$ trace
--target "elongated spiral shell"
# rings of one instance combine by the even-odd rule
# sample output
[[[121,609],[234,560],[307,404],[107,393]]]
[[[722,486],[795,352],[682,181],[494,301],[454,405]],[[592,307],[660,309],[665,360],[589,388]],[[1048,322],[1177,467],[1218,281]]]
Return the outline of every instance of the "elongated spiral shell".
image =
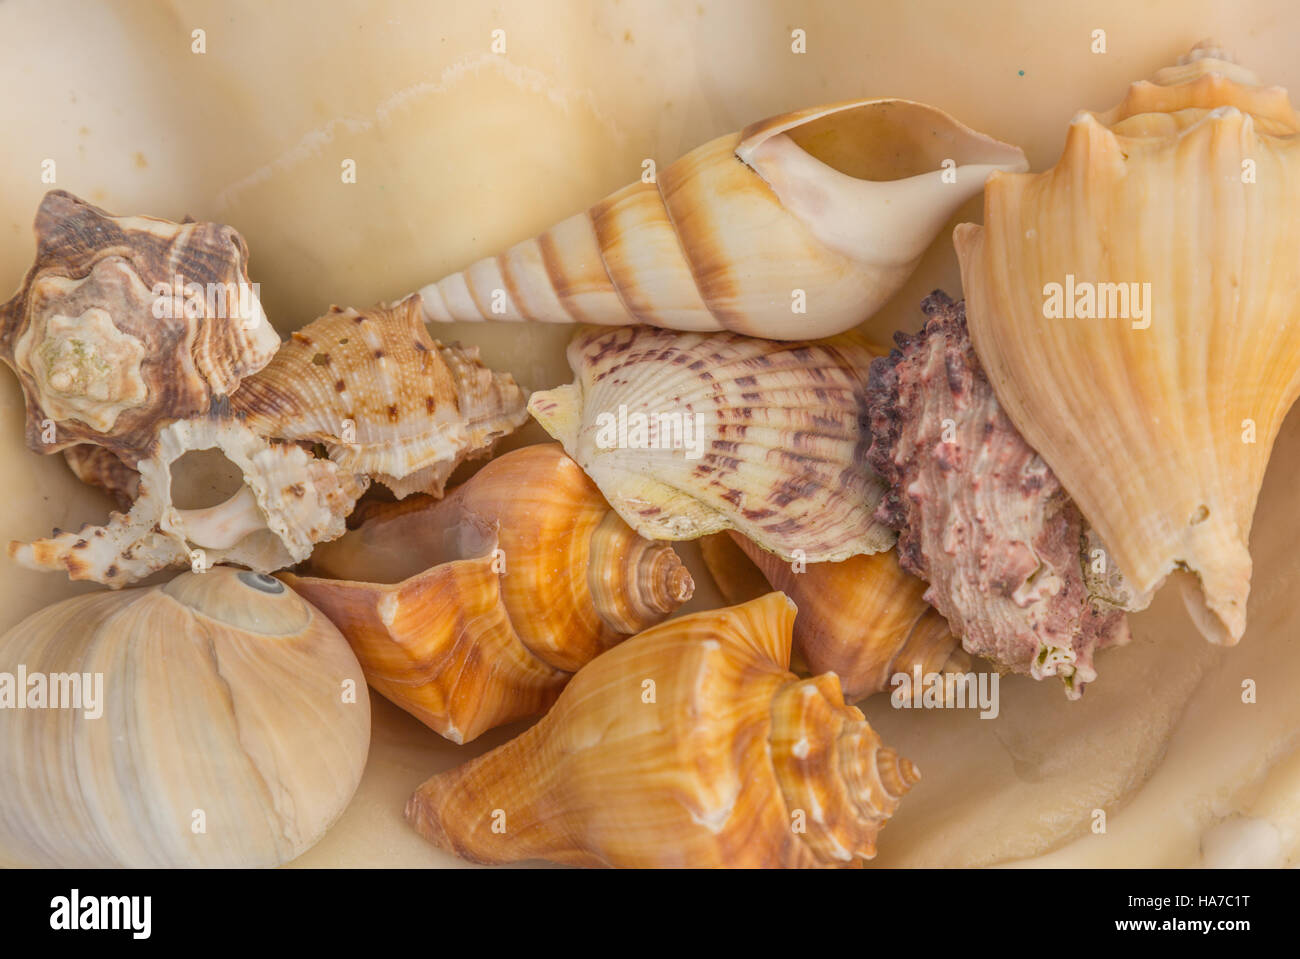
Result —
[[[309,576],[284,575],[285,581],[328,615],[351,642],[373,688],[454,742],[469,742],[488,728],[546,710],[576,670],[618,641],[660,621],[692,596],[693,582],[670,545],[641,538],[611,510],[590,481],[556,444],[519,449],[494,460],[439,502],[416,496],[397,504],[371,504],[356,528],[314,552]]]
[[[895,98],[844,102],[777,116],[704,144],[647,179],[640,180],[542,234],[424,288],[420,294],[429,320],[526,320],[617,325],[639,323],[690,331],[724,330],[778,339],[802,339],[832,335],[862,323],[902,285],[948,217],[981,189],[990,171],[1028,169],[1022,151],[973,131],[934,107]],[[795,295],[806,297],[806,316],[790,310]]]
[[[401,497],[420,491],[440,496],[451,473],[465,459],[489,455],[496,441],[527,421],[526,398],[510,374],[493,372],[480,362],[477,347],[445,346],[430,338],[420,318],[418,298],[409,297],[398,303],[361,311],[337,308],[294,333],[265,369],[248,379],[232,399],[232,407],[256,433],[279,439],[320,443],[345,472],[370,475]]]
[[[177,223],[145,216],[115,217],[64,191],[51,191],[44,198],[36,216],[37,256],[19,292],[0,308],[0,357],[13,369],[23,387],[27,408],[26,437],[30,449],[46,454],[88,442],[114,450],[129,466],[152,452],[158,430],[169,421],[207,413],[213,402],[235,391],[242,379],[268,363],[280,342],[266,318],[247,272],[248,249],[234,229],[214,223]]]
[[[731,334],[681,333],[640,326],[611,329],[585,327],[569,344],[568,359],[577,376],[574,384],[532,394],[528,410],[593,479],[614,509],[644,537],[685,541],[732,527],[787,560],[830,561],[889,548],[895,535],[871,518],[884,488],[864,462],[870,439],[866,400],[867,375],[873,351],[858,334],[846,334],[816,342],[776,342]]]
[[[794,607],[783,594],[773,593],[743,605],[685,616],[652,628],[596,658],[579,672],[543,719],[519,737],[475,760],[425,781],[407,805],[407,819],[431,842],[473,862],[500,863],[539,858],[587,866],[845,866],[875,856],[877,834],[919,775],[913,764],[882,744],[859,710],[844,703],[837,679],[831,673],[803,681],[788,670]]]

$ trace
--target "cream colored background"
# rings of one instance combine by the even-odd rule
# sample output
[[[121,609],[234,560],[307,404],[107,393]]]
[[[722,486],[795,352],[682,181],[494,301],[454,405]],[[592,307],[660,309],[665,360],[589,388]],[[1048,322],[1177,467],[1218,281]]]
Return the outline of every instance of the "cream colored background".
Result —
[[[1,3],[0,296],[17,287],[33,253],[30,222],[43,191],[41,161],[56,160],[58,185],[116,212],[221,220],[244,232],[268,313],[284,333],[336,303],[359,306],[397,296],[544,228],[638,176],[644,156],[663,164],[710,137],[788,109],[853,97],[895,95],[931,102],[976,128],[1025,147],[1035,170],[1054,163],[1075,109],[1109,107],[1130,80],[1146,76],[1207,35],[1217,37],[1265,79],[1300,90],[1300,11],[1286,2],[905,3],[637,0],[602,2],[86,2],[11,0]],[[1099,659],[1100,677],[1080,704],[1069,704],[1054,683],[1003,682],[1001,719],[981,722],[971,714],[895,712],[880,698],[863,706],[888,740],[918,762],[925,776],[882,836],[880,864],[985,864],[1042,855],[1046,864],[1182,865],[1237,862],[1293,866],[1300,858],[1300,623],[1294,471],[1300,458],[1300,419],[1289,418],[1274,454],[1252,541],[1256,567],[1250,629],[1238,649],[1217,651],[1192,634],[1172,588],[1134,622],[1135,643]],[[425,776],[506,739],[518,726],[457,749],[376,697],[374,746],[366,778],[345,817],[300,865],[454,865],[415,836],[400,818],[405,797]],[[28,538],[106,516],[106,501],[76,485],[58,457],[39,458],[22,447],[20,392],[8,374],[0,375],[0,538]],[[509,368],[530,389],[566,382],[565,329],[476,326],[433,330],[436,336],[482,344],[487,361]],[[918,299],[935,286],[960,291],[947,229],[910,283],[867,328],[880,336],[919,324]],[[88,588],[6,564],[0,586],[0,629],[44,604]],[[695,552],[686,549],[702,587],[691,608],[716,604]],[[790,31],[806,30],[808,53],[790,53]],[[1259,703],[1241,704],[1241,681],[1257,681]],[[1096,807],[1109,814],[1105,836],[1088,831]],[[488,52],[495,28],[506,30],[506,56]],[[1108,53],[1090,53],[1092,30],[1106,30]],[[341,183],[340,163],[356,160],[358,183]],[[190,53],[193,29],[206,30],[207,53]],[[976,200],[953,222],[980,217]]]

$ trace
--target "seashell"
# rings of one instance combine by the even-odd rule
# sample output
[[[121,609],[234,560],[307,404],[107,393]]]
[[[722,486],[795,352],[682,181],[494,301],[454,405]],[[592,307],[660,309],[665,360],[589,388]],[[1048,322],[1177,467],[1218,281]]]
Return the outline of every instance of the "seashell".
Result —
[[[972,663],[940,614],[922,598],[927,584],[901,569],[895,551],[890,550],[833,563],[813,563],[797,569],[732,531],[702,540],[704,561],[728,602],[739,602],[751,598],[737,592],[761,586],[760,593],[774,588],[788,595],[798,608],[793,630],[794,649],[812,673],[834,672],[838,676],[846,699],[853,701],[893,688],[892,679],[901,672],[910,675],[918,665],[923,673],[967,673]]]
[[[638,181],[538,236],[421,289],[426,318],[437,321],[514,320],[612,325],[641,324],[691,331],[730,331],[769,338],[798,340],[834,335],[856,326],[875,311],[903,284],[947,219],[980,190],[991,171],[1029,169],[1022,151],[969,129],[934,107],[899,99],[865,99],[817,107],[777,116],[703,144],[647,180]],[[790,304],[796,289],[807,295],[807,315],[793,315]]]
[[[877,834],[920,774],[910,762],[884,746],[858,709],[845,704],[833,673],[802,680],[788,670],[795,606],[780,593],[772,593],[744,605],[689,615],[655,626],[596,658],[578,673],[543,719],[516,739],[422,784],[407,805],[406,817],[427,840],[463,858],[484,864],[540,858],[584,866],[658,867],[847,865],[875,856]]]
[[[454,743],[468,742],[492,727],[546,710],[577,669],[627,636],[659,622],[692,596],[694,584],[670,545],[642,539],[611,511],[594,485],[556,444],[525,447],[495,459],[440,501],[417,496],[398,503],[374,503],[357,527],[313,553],[309,567],[316,576],[282,575],[285,581],[332,619],[353,646],[372,687]]]
[[[1003,668],[1041,678],[1060,675],[1072,699],[1095,677],[1094,651],[1129,641],[1127,624],[1114,599],[1094,596],[1081,546],[1085,543],[1082,518],[1052,472],[1007,419],[971,347],[962,306],[936,290],[922,305],[929,319],[921,334],[896,334],[899,349],[873,363],[871,375],[872,466],[890,485],[876,516],[900,531],[898,552],[902,569],[931,583],[923,597],[937,608],[970,653],[987,657]]]
[[[164,586],[85,594],[40,610],[0,637],[0,772],[0,857],[11,865],[64,868],[274,866],[289,861],[317,842],[343,811],[357,787],[366,763],[370,730],[369,702],[357,661],[337,630],[320,613],[273,578],[218,567],[202,574],[183,573]],[[48,708],[31,708],[38,694]]]
[[[201,419],[175,421],[159,431],[153,456],[139,461],[138,496],[127,514],[113,513],[105,526],[84,526],[77,532],[56,531],[52,537],[28,543],[10,542],[8,555],[30,570],[65,570],[72,580],[90,579],[118,589],[170,566],[191,566],[198,570],[218,563],[239,564],[264,573],[287,567],[309,556],[314,544],[343,535],[346,517],[369,481],[340,471],[335,464],[291,444],[274,445],[235,420]],[[177,509],[172,502],[172,464],[189,451],[217,448],[243,473],[243,487],[223,504],[201,509]]]
[[[1292,264],[1300,247],[1300,221],[1277,212],[1300,206],[1300,123],[1283,89],[1259,87],[1254,76],[1203,43],[1180,65],[1132,86],[1122,104],[1107,113],[1080,112],[1072,121],[1063,155],[1055,168],[1038,175],[995,175],[986,192],[983,228],[963,223],[956,231],[971,339],[1006,414],[1061,482],[1139,594],[1150,594],[1172,570],[1185,568],[1199,576],[1200,592],[1185,595],[1200,629],[1214,642],[1235,643],[1244,632],[1251,568],[1248,540],[1257,497],[1274,438],[1300,387],[1300,305],[1293,293]]]
[[[641,326],[610,329],[589,327],[580,331],[567,348],[576,383],[532,395],[528,410],[588,473],[620,516],[644,537],[681,541],[732,528],[789,561],[822,562],[888,549],[895,535],[871,518],[884,487],[864,463],[870,439],[866,413],[867,374],[873,352],[861,335],[848,333],[824,341],[776,342],[730,334],[680,333]]]
[[[510,374],[493,372],[481,364],[477,347],[444,346],[430,338],[421,320],[417,297],[411,296],[400,302],[360,311],[336,308],[293,334],[266,368],[247,380],[231,401],[232,408],[255,432],[279,439],[322,444],[344,472],[367,474],[390,488],[399,498],[420,490],[440,497],[449,474],[465,459],[489,455],[496,441],[526,421],[525,396]]]
[[[26,441],[33,452],[50,453],[78,444],[97,444],[114,451],[129,467],[151,453],[159,427],[167,421],[201,415],[271,359],[280,343],[247,276],[248,249],[234,229],[214,223],[177,223],[145,216],[116,217],[64,191],[52,191],[44,197],[36,217],[37,255],[20,291],[0,309],[0,356],[17,374],[27,400]]]
[[[126,464],[112,451],[105,447],[89,444],[78,444],[64,448],[62,453],[71,470],[82,482],[103,490],[113,496],[120,510],[127,512],[138,494],[139,482],[139,472]]]

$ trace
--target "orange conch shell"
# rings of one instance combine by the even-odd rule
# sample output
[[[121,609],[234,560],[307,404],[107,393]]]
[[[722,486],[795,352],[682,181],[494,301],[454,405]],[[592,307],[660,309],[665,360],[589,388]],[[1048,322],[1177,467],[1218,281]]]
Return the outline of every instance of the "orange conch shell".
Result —
[[[493,726],[545,710],[577,669],[623,638],[660,621],[692,596],[693,582],[670,545],[640,538],[611,511],[593,484],[556,444],[519,449],[494,460],[439,502],[423,496],[392,504],[372,504],[354,530],[314,552],[310,576],[284,575],[286,581],[333,620],[353,646],[372,687],[449,739],[466,743]]]
[[[424,783],[408,803],[406,816],[425,838],[464,858],[492,864],[539,858],[590,866],[794,866],[849,865],[874,856],[878,832],[919,775],[913,765],[882,744],[859,710],[844,703],[838,680],[830,674],[802,680],[788,670],[794,606],[782,593],[772,593],[744,605],[689,615],[655,626],[584,666],[539,724],[499,748]]]

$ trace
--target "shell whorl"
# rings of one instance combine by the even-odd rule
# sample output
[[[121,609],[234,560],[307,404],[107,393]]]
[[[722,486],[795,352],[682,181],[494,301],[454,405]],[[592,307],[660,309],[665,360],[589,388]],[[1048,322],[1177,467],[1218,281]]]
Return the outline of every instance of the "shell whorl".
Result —
[[[914,766],[883,747],[859,710],[844,704],[837,679],[829,674],[802,681],[788,670],[794,605],[775,591],[743,605],[684,616],[653,627],[604,654],[580,671],[541,722],[505,745],[424,783],[408,803],[407,818],[429,841],[473,861],[499,863],[538,858],[583,865],[636,866],[839,866],[874,855],[876,834],[918,776]],[[493,808],[505,813],[505,831],[493,827]],[[647,699],[645,679],[653,679],[655,694]]]
[[[693,595],[694,582],[670,545],[643,539],[616,516],[578,466],[554,443],[521,448],[495,459],[442,500],[416,496],[396,503],[370,503],[352,531],[314,551],[309,569],[317,575],[285,579],[325,611],[353,645],[373,686],[438,732],[462,743],[493,726],[545,710],[577,670],[629,635],[661,621]]]
[[[593,603],[602,620],[616,632],[630,636],[658,622],[692,597],[694,584],[689,572],[671,545],[639,537],[611,509],[591,532],[587,580]]]
[[[796,819],[796,832],[820,861],[829,863],[874,858],[878,830],[896,810],[900,799],[921,777],[915,765],[884,746],[859,709],[845,704],[838,680],[830,673],[788,684],[777,693],[772,704],[771,757],[787,808]]]
[[[27,397],[27,446],[38,453],[51,453],[79,443],[95,443],[114,450],[130,467],[153,450],[159,428],[170,421],[206,413],[215,399],[233,393],[245,377],[263,367],[275,353],[280,341],[264,314],[247,273],[248,249],[241,236],[229,226],[199,222],[176,223],[146,216],[116,217],[62,190],[45,195],[36,217],[37,255],[21,290],[0,308],[0,358],[13,368]]]

